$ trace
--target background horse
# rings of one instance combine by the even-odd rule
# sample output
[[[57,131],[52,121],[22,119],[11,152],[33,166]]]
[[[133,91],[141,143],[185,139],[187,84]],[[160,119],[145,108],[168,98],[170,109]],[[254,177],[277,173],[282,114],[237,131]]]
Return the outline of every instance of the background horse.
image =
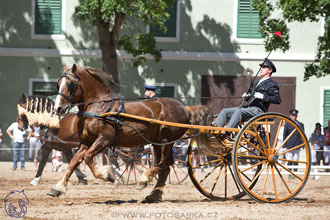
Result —
[[[55,117],[51,115],[51,110],[54,103],[50,99],[43,97],[44,98],[33,96],[28,97],[23,93],[19,106],[19,117],[23,118],[24,127],[28,128],[28,125],[37,124],[41,126],[41,135],[40,137],[43,144],[41,147],[41,157],[36,176],[30,183],[31,185],[36,186],[39,184],[41,176],[49,156],[53,148],[54,149],[63,152],[69,163],[73,156],[72,149],[78,147],[80,143],[77,130],[77,123],[79,119],[75,114],[71,114],[67,115],[61,119],[57,124],[48,120]],[[78,179],[78,183],[87,184],[87,181],[84,174],[77,168],[75,171]],[[52,128],[51,126],[56,126]]]
[[[68,181],[74,169],[84,160],[91,170],[95,178],[113,182],[114,178],[111,174],[109,167],[104,167],[100,171],[93,163],[93,157],[104,149],[109,146],[130,147],[138,147],[153,142],[157,165],[147,170],[144,175],[145,179],[141,181],[141,188],[146,187],[148,181],[158,174],[158,180],[152,192],[144,199],[147,201],[154,201],[161,200],[162,191],[166,180],[170,170],[169,166],[173,164],[172,149],[173,144],[171,142],[177,140],[186,132],[185,128],[161,125],[124,117],[111,117],[105,118],[93,117],[106,112],[123,112],[148,118],[171,122],[189,124],[189,116],[184,106],[176,100],[167,98],[162,98],[133,102],[124,102],[120,99],[115,99],[107,84],[109,82],[108,75],[99,70],[90,68],[81,68],[75,65],[70,69],[64,68],[64,75],[58,79],[58,94],[55,104],[55,110],[60,114],[73,104],[78,103],[79,113],[81,117],[79,121],[79,135],[81,139],[81,146],[70,163],[67,170],[62,178],[57,184],[49,193],[51,196],[58,196],[62,192],[66,190]],[[155,142],[161,143],[162,146],[155,145]]]

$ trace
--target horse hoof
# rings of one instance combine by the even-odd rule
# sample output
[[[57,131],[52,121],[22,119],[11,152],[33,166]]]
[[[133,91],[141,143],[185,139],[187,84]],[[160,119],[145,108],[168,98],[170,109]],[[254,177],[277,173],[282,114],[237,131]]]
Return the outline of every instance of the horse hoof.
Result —
[[[153,203],[162,201],[162,191],[158,190],[156,190],[154,191],[143,200],[142,203]]]
[[[88,183],[87,179],[79,179],[78,181],[78,185],[88,185]]]
[[[34,186],[38,186],[39,185],[40,177],[36,177],[38,178],[34,178],[30,183],[30,185]]]
[[[140,182],[138,187],[135,189],[140,190],[142,190],[146,188],[147,186],[147,182]]]
[[[46,194],[53,197],[57,197],[60,196],[61,192],[55,189],[51,188],[51,190]]]
[[[101,178],[105,181],[115,182],[115,177],[111,174],[110,167],[108,166],[103,166],[100,171],[100,172],[102,176]]]

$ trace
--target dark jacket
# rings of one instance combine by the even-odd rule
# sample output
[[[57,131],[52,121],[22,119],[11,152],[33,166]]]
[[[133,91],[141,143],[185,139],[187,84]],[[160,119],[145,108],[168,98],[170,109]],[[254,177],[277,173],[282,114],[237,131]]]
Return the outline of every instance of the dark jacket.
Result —
[[[288,141],[285,143],[284,148],[289,149],[290,149],[299,145],[303,143],[303,140],[302,140],[300,135],[299,135],[298,131],[295,131]],[[294,129],[294,128],[291,124],[287,123],[286,123],[284,127],[283,138],[284,141],[288,135],[289,136]],[[301,127],[301,128],[304,132],[304,124],[298,121],[295,122]]]
[[[244,107],[255,106],[260,108],[263,112],[267,112],[270,104],[279,104],[281,103],[281,99],[279,91],[279,84],[270,78],[268,79],[267,79],[262,82],[257,86],[257,82],[254,86],[251,92],[251,96]],[[254,98],[254,93],[259,92],[263,94],[264,96],[262,100]]]

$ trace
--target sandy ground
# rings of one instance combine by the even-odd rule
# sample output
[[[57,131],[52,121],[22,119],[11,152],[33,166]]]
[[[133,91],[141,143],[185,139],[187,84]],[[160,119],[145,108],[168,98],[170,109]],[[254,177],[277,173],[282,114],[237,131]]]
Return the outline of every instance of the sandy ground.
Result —
[[[293,200],[287,203],[275,204],[262,204],[255,201],[246,196],[238,201],[228,201],[222,202],[209,200],[199,193],[188,178],[181,184],[167,184],[164,190],[163,201],[159,203],[149,204],[143,204],[137,203],[152,190],[152,184],[142,191],[137,191],[135,185],[116,185],[95,180],[87,168],[86,172],[90,185],[75,185],[77,178],[73,175],[70,180],[71,184],[68,191],[57,199],[45,195],[61,176],[62,172],[51,172],[49,164],[42,178],[40,186],[35,187],[28,185],[35,174],[32,163],[27,163],[25,171],[18,170],[14,171],[10,169],[12,164],[8,162],[0,162],[0,195],[2,199],[0,207],[0,220],[13,219],[5,211],[10,201],[19,210],[15,196],[22,197],[23,193],[10,194],[12,199],[5,203],[4,199],[12,191],[23,191],[30,203],[26,204],[26,213],[23,219],[90,219],[94,220],[101,219],[230,219],[234,220],[271,219],[284,219],[288,220],[295,219],[330,219],[330,176],[322,176],[317,180],[310,178],[302,192]]]

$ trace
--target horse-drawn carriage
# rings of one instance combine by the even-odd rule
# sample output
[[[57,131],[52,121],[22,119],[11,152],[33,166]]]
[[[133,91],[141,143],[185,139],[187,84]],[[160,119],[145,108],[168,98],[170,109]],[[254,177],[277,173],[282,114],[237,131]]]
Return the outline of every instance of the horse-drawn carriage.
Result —
[[[74,169],[84,160],[89,167],[95,177],[107,181],[115,181],[107,167],[99,169],[93,164],[92,159],[97,153],[110,146],[134,147],[149,144],[153,144],[156,165],[146,170],[140,184],[140,188],[146,187],[148,182],[157,175],[157,182],[152,192],[144,199],[149,202],[160,200],[167,177],[170,171],[169,166],[174,163],[172,155],[172,146],[174,142],[182,137],[188,129],[197,132],[194,136],[202,135],[206,136],[207,145],[195,147],[194,138],[190,138],[188,146],[187,165],[189,175],[195,187],[205,196],[213,200],[219,200],[238,199],[247,194],[252,198],[260,202],[279,203],[291,200],[302,190],[308,179],[310,170],[310,148],[306,137],[302,129],[296,123],[286,116],[278,113],[266,113],[258,115],[236,128],[217,127],[201,125],[193,125],[189,123],[189,114],[183,105],[175,100],[167,98],[125,103],[120,99],[114,99],[113,94],[105,84],[106,81],[100,71],[78,67],[74,65],[71,69],[65,69],[64,74],[58,81],[59,90],[54,109],[59,113],[65,112],[66,108],[72,105],[78,106],[79,111],[78,133],[80,137],[81,145],[77,153],[70,163],[63,177],[49,193],[53,196],[58,196],[66,190],[67,183]],[[281,127],[284,121],[295,129],[290,134],[281,144],[277,144]],[[287,148],[283,152],[283,147],[296,131],[303,144]],[[295,161],[282,158],[285,153],[300,148],[300,159]],[[218,135],[227,131],[232,133],[226,140]]]

